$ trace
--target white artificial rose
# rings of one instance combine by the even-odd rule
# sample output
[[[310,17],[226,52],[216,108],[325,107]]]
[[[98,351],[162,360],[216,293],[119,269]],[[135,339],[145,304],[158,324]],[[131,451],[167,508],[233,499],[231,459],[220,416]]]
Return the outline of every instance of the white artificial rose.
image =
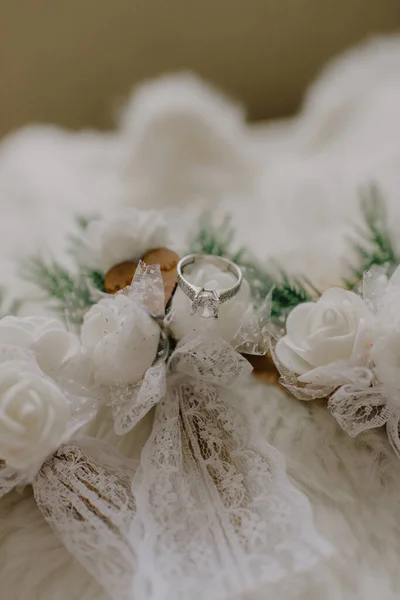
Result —
[[[177,340],[181,340],[187,335],[204,333],[205,330],[211,330],[229,343],[232,342],[242,323],[244,314],[249,307],[251,300],[250,287],[244,279],[242,285],[237,295],[219,306],[218,319],[204,319],[198,314],[191,315],[192,302],[181,289],[177,288],[172,299],[169,326],[173,337]],[[187,280],[193,284],[208,289],[215,289],[217,292],[232,287],[236,281],[235,275],[221,271],[217,266],[210,264],[196,265],[190,274],[186,275]]]
[[[351,361],[355,364],[367,364],[371,348],[371,316],[362,298],[355,293],[338,288],[331,288],[324,292],[318,302],[308,302],[295,307],[288,316],[286,326],[286,335],[277,342],[276,353],[278,359],[287,369],[299,375],[298,380],[304,383],[324,384],[331,383],[326,366],[339,361]]]
[[[33,466],[37,466],[63,441],[68,425],[70,413],[66,397],[55,383],[46,377],[34,363],[27,360],[19,360],[15,358],[0,363],[0,456],[8,466],[17,469],[27,469]]]
[[[136,383],[143,377],[146,371],[153,363],[157,353],[160,334],[160,328],[154,319],[136,302],[124,294],[117,294],[116,296],[102,299],[89,310],[85,315],[81,330],[82,345],[87,354],[92,358],[95,381],[99,384],[107,385]]]
[[[76,352],[79,346],[77,338],[71,333],[67,332],[62,323],[55,319],[51,318],[34,316],[26,317],[18,317],[8,316],[0,319],[0,344],[7,345],[32,351],[41,369],[48,375],[56,376],[62,364]]]
[[[139,260],[146,251],[168,244],[168,233],[166,221],[162,214],[156,211],[150,211],[140,210],[132,207],[123,209],[107,217],[92,220],[84,231],[77,252],[77,256],[79,263],[85,266],[105,273],[113,266],[124,261],[133,260]]]

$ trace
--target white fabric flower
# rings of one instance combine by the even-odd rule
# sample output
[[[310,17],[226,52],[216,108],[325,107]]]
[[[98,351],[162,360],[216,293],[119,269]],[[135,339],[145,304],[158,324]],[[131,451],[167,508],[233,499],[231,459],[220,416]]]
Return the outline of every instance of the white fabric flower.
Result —
[[[123,294],[102,299],[86,313],[81,330],[82,345],[85,351],[92,357],[95,381],[99,384],[107,385],[136,383],[143,377],[146,371],[153,363],[157,353],[160,334],[160,328],[154,319],[134,300]]]
[[[175,339],[180,340],[191,334],[200,334],[206,330],[211,330],[228,343],[232,342],[242,322],[243,316],[251,302],[250,287],[244,279],[242,285],[237,295],[219,307],[218,319],[205,319],[197,314],[191,315],[191,301],[180,288],[177,288],[172,299],[169,325],[171,332]],[[185,277],[194,285],[203,286],[208,289],[215,289],[217,292],[232,287],[237,280],[233,274],[221,271],[217,266],[209,264],[195,266],[190,274]]]
[[[1,344],[32,351],[41,369],[48,375],[57,375],[62,364],[78,350],[78,340],[73,334],[66,331],[62,323],[55,319],[35,316],[25,317],[18,317],[8,316],[0,319],[0,340]]]
[[[160,212],[140,210],[133,208],[125,208],[109,216],[91,221],[83,233],[77,253],[79,263],[90,268],[98,270],[104,273],[116,264],[129,260],[139,260],[146,251],[166,245],[168,240],[166,220]]]
[[[304,383],[325,384],[331,382],[326,367],[331,364],[340,361],[352,361],[353,365],[367,364],[371,348],[371,315],[362,298],[355,293],[338,288],[332,288],[325,291],[317,302],[308,302],[295,307],[288,316],[286,327],[287,334],[279,340],[276,349],[276,355],[278,359],[287,369],[299,375],[298,380]],[[337,368],[332,372],[337,379]]]
[[[69,422],[70,412],[67,399],[60,389],[53,381],[46,377],[33,361],[13,358],[0,363],[0,457],[11,467],[17,469],[27,469],[32,466],[38,466],[62,441]],[[4,359],[3,351],[0,358]]]

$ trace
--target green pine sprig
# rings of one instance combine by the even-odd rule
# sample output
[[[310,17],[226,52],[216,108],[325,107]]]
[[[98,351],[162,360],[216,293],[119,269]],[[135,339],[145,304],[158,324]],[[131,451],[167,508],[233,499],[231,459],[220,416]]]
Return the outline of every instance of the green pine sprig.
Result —
[[[214,224],[209,213],[204,213],[200,218],[199,229],[192,237],[188,253],[201,254],[208,254],[216,256],[222,256],[228,258],[238,264],[245,252],[245,248],[240,248],[235,251],[231,250],[235,236],[235,231],[232,226],[230,217],[227,215],[219,225]]]
[[[96,289],[102,292],[105,292],[104,281],[104,276],[101,272],[96,270],[82,269],[81,272],[81,276],[83,277],[87,277],[91,282]]]
[[[34,284],[42,290],[47,298],[53,302],[54,309],[62,313],[73,322],[80,323],[85,312],[94,302],[91,291],[88,278],[79,273],[75,275],[71,273],[64,267],[55,261],[47,262],[40,257],[36,256],[29,259],[22,265],[22,274],[26,280]]]
[[[76,259],[82,241],[82,237],[90,222],[98,216],[90,216],[78,215],[74,220],[79,233],[68,235],[67,251],[76,262],[75,272],[71,272],[55,260],[47,261],[39,256],[33,257],[25,261],[22,265],[21,273],[24,278],[37,286],[52,304],[52,308],[63,315],[72,323],[78,324],[82,322],[83,315],[94,302],[92,290],[96,289],[104,293],[104,275],[99,271],[79,265]]]
[[[287,317],[291,310],[297,306],[306,302],[310,302],[315,300],[315,296],[320,296],[321,294],[318,289],[313,286],[307,279],[298,277],[290,278],[286,272],[281,271],[280,278],[274,288],[272,294],[272,301],[271,316],[276,320],[285,323]]]
[[[194,253],[209,254],[228,258],[240,266],[246,279],[249,283],[253,299],[257,305],[261,305],[271,293],[272,300],[271,313],[272,318],[280,323],[285,322],[287,316],[292,309],[299,304],[313,300],[320,293],[306,278],[291,278],[283,269],[278,269],[278,275],[262,266],[244,247],[234,250],[233,245],[235,236],[235,232],[229,216],[225,217],[221,224],[215,226],[209,214],[204,214],[200,220],[200,226],[198,232],[193,237],[188,253]]]
[[[99,291],[104,292],[104,274],[97,270],[88,268],[79,264],[77,258],[79,256],[83,241],[83,238],[85,231],[90,223],[94,220],[98,218],[97,215],[77,215],[75,218],[75,223],[78,229],[78,233],[69,234],[67,240],[67,252],[77,264],[77,268],[80,273],[80,277],[84,279],[87,278]]]
[[[271,311],[272,318],[280,324],[284,323],[289,312],[299,304],[313,300],[320,292],[305,278],[291,278],[283,269],[278,269],[273,272],[265,267],[250,254],[245,247],[234,248],[235,231],[231,224],[231,220],[228,216],[218,225],[214,224],[209,214],[204,214],[200,220],[200,225],[196,234],[192,236],[188,253],[200,253],[226,257],[240,266],[250,286],[254,303],[260,307],[270,295],[272,304]],[[104,292],[104,277],[101,272],[88,269],[78,265],[74,274],[56,261],[46,261],[39,257],[33,257],[23,264],[23,276],[42,290],[47,298],[53,302],[53,307],[73,322],[79,324],[82,320],[84,314],[94,302],[92,291],[93,287]],[[79,240],[78,236],[69,239],[73,241],[71,255]],[[87,226],[88,220],[79,220],[79,226],[84,230]]]
[[[356,289],[360,284],[363,278],[364,273],[375,265],[386,267],[389,275],[393,272],[400,262],[393,244],[385,202],[379,190],[376,185],[372,184],[361,191],[361,198],[360,207],[364,223],[362,227],[357,227],[356,230],[359,236],[359,240],[351,240],[351,244],[356,257],[357,264],[349,265],[351,276],[344,279],[344,284],[350,289]]]

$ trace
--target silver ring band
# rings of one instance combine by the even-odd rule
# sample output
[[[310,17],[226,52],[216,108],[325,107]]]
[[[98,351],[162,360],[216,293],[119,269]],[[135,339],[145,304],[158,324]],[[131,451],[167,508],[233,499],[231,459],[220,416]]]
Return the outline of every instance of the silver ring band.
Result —
[[[180,260],[177,266],[177,282],[181,289],[189,298],[192,302],[192,313],[199,312],[205,318],[212,317],[217,318],[219,305],[234,297],[238,292],[242,284],[243,276],[240,268],[230,260],[223,257],[203,254],[192,254],[184,257]],[[189,282],[184,276],[183,272],[186,267],[196,263],[203,263],[215,265],[221,269],[221,271],[232,273],[237,279],[236,283],[231,287],[218,292],[214,290],[195,285]]]

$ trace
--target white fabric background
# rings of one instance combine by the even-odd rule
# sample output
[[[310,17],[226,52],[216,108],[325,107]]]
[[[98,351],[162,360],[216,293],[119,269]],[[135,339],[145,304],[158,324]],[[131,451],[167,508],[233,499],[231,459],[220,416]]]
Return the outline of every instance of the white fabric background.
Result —
[[[53,127],[29,127],[6,138],[0,146],[0,249],[1,280],[15,295],[29,292],[17,273],[17,259],[39,248],[62,257],[64,235],[72,228],[72,215],[128,203],[169,208],[177,245],[193,226],[193,219],[203,206],[212,206],[217,214],[231,213],[240,243],[246,243],[259,257],[277,257],[291,272],[305,273],[320,286],[335,284],[350,257],[346,235],[358,217],[357,187],[372,180],[378,182],[388,201],[393,227],[400,227],[400,37],[370,41],[331,64],[310,89],[300,116],[286,122],[247,127],[241,110],[188,76],[161,80],[142,87],[131,99],[116,131],[108,134],[92,132],[69,133]],[[336,555],[310,575],[308,589],[302,600],[399,598],[400,590],[400,522],[398,518],[400,467],[380,433],[369,433],[354,441],[343,433],[321,403],[303,403],[254,380],[247,387],[247,402],[258,412],[267,439],[284,453],[292,480],[306,493],[312,503],[318,528],[336,546]],[[23,494],[11,493],[0,502],[0,594],[9,600],[102,600],[106,595],[66,551],[43,520],[28,488]],[[137,455],[149,425],[148,421],[118,443],[128,452]],[[110,423],[100,417],[92,429],[99,435],[110,438]],[[39,308],[28,303],[25,313]]]

